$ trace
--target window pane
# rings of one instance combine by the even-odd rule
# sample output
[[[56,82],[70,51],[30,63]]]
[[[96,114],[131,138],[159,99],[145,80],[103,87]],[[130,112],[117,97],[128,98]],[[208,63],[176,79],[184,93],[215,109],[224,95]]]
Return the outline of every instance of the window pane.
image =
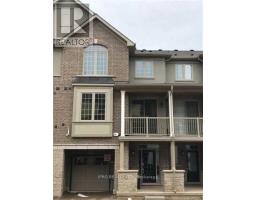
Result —
[[[84,73],[88,75],[107,75],[108,73],[108,52],[106,48],[102,46],[98,45],[92,45],[94,46],[90,46],[85,49],[84,58]]]
[[[98,51],[100,52],[97,52],[97,74],[102,75],[108,74],[107,73],[107,56],[106,52],[102,51]]]
[[[84,93],[83,95],[82,93],[82,98],[81,113],[81,120],[91,120],[92,118],[92,94],[88,93]]]
[[[185,67],[185,80],[192,80],[192,69],[191,65],[185,65],[184,69]]]
[[[95,112],[94,119],[97,120],[105,120],[105,94],[99,94],[99,93],[97,94],[96,92],[95,97]]]
[[[90,75],[94,74],[94,53],[90,51],[89,51],[85,53],[84,65],[85,69],[84,67],[85,71],[84,69],[85,74]]]
[[[142,77],[143,75],[143,62],[139,61],[136,61],[135,72],[136,77]]]
[[[136,61],[135,66],[135,77],[144,77],[148,78],[153,77],[153,62],[151,61]]]
[[[145,62],[145,76],[148,77],[153,77],[153,62]]]
[[[181,65],[176,65],[176,80],[183,80],[183,66]]]

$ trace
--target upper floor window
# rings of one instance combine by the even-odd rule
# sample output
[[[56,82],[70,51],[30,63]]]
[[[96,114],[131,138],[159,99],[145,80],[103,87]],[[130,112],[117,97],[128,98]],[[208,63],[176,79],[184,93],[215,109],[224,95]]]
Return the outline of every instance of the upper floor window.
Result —
[[[105,101],[106,103],[105,93],[82,93],[82,97],[81,114],[81,120],[105,120]]]
[[[93,45],[86,48],[85,47],[84,54],[84,74],[87,75],[107,75],[108,73],[108,51],[105,47],[98,45]]]
[[[135,64],[135,77],[138,78],[153,78],[154,74],[153,63],[153,61],[136,61]]]
[[[192,73],[193,69],[191,64],[177,64],[176,67],[176,80],[181,81],[188,81],[193,79],[192,77]]]

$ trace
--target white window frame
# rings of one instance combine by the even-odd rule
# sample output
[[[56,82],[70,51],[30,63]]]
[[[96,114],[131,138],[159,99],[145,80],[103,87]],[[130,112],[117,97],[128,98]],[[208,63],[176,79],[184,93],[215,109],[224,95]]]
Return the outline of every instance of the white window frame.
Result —
[[[80,114],[79,112],[80,116],[79,114],[80,118],[80,121],[86,122],[97,121],[102,122],[106,121],[107,111],[106,107],[107,105],[107,93],[103,92],[82,92],[80,97],[81,101],[80,106]],[[82,120],[81,114],[82,108],[82,95],[85,94],[92,94],[92,104],[91,117],[92,115],[91,120]],[[104,120],[95,120],[95,95],[98,94],[104,94],[105,96],[105,115]]]
[[[136,60],[135,63],[135,68],[134,72],[135,74],[135,78],[147,78],[151,79],[154,78],[154,62],[152,61]],[[151,67],[152,75],[148,76],[150,75],[147,75],[146,71],[146,67],[149,67],[147,66]],[[142,75],[140,74],[139,76],[137,73],[138,67],[143,67],[142,68],[142,70],[144,70]],[[150,63],[150,65],[146,65],[148,64]],[[139,65],[140,63],[140,66]]]
[[[191,64],[175,64],[175,80],[178,81],[193,81],[194,77],[193,76],[193,65]],[[186,71],[185,67],[189,65],[191,68],[191,78],[189,79],[186,78]],[[182,67],[182,75],[180,79],[177,75],[179,66],[180,67]]]
[[[84,49],[83,54],[83,75],[88,76],[107,76],[108,74],[108,50],[105,46],[99,45],[92,45]],[[85,63],[86,62],[85,59],[86,49],[90,47],[91,47],[93,46],[98,47],[96,46],[103,47],[106,51],[106,69],[104,74],[99,74],[97,70],[98,55],[96,50],[92,52],[94,53],[93,60],[93,73],[91,74],[87,74],[86,71],[86,67],[87,67]]]

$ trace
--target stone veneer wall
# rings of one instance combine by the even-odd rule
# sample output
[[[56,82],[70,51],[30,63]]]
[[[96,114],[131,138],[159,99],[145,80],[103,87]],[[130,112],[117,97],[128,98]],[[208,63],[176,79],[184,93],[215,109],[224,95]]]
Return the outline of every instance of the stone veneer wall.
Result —
[[[175,192],[173,191],[179,192],[183,192],[184,190],[184,175],[185,171],[183,170],[164,170],[162,171],[162,175],[163,181],[162,179],[163,187],[165,192]]]
[[[58,197],[62,196],[64,185],[64,150],[62,149],[54,149],[53,156],[53,195],[54,197]]]
[[[165,196],[165,200],[203,200],[203,199],[202,195],[182,195],[176,196],[177,195],[173,196]],[[145,197],[143,196],[138,197],[136,196],[137,197],[132,196],[132,200],[145,200]],[[128,196],[124,197],[117,197],[117,200],[127,200],[128,198]]]
[[[124,193],[137,192],[137,184],[138,174],[138,170],[118,170],[118,193]]]

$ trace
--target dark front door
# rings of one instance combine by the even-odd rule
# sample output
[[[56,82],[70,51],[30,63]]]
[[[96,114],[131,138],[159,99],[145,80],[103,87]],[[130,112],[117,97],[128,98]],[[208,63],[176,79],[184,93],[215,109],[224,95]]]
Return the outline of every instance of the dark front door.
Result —
[[[194,101],[189,101],[187,102],[186,103],[186,117],[190,117],[192,118],[191,120],[187,120],[187,122],[185,124],[185,128],[187,133],[190,134],[194,135],[197,134],[197,121],[194,119],[197,117],[199,117],[199,109],[198,102]]]
[[[186,113],[187,117],[199,117],[199,109],[198,102],[196,101],[190,101],[186,102]]]
[[[187,165],[188,163],[187,170],[187,182],[198,182],[200,181],[199,168],[198,152],[196,151],[187,151]]]
[[[145,103],[145,117],[149,117],[148,120],[149,121],[145,124],[148,124],[148,132],[149,134],[153,134],[157,133],[157,119],[155,118],[151,118],[153,117],[157,117],[157,104],[156,100],[146,100]]]
[[[141,154],[140,170],[142,178],[142,183],[156,183],[156,151],[154,150],[143,150],[142,149]]]
[[[131,106],[131,116],[134,117],[143,117],[140,119],[133,120],[132,125],[133,123],[133,133],[149,133],[155,134],[157,130],[157,121],[155,118],[151,118],[157,116],[157,102],[156,100],[148,99],[145,99],[141,100],[133,100]],[[148,117],[150,118],[145,118]]]

